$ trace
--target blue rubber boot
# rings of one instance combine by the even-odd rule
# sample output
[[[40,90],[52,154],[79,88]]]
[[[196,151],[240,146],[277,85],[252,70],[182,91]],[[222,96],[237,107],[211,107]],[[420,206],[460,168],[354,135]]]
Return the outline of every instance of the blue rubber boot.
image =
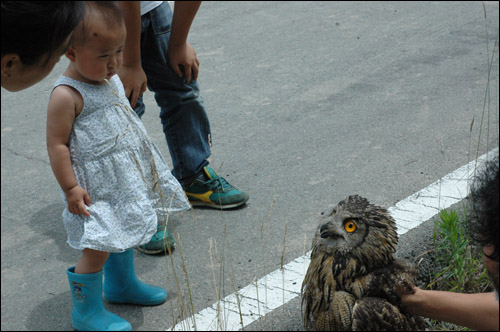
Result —
[[[131,324],[124,319],[106,310],[103,305],[102,292],[102,271],[90,274],[78,274],[74,273],[75,267],[70,267],[67,271],[68,278],[73,300],[72,321],[73,328],[80,331],[132,331]]]
[[[136,277],[133,258],[133,249],[129,249],[122,253],[111,253],[104,267],[104,273],[105,277],[104,286],[104,296],[108,302],[115,303],[128,303],[142,305],[157,305],[165,302],[167,295],[167,291],[163,288],[146,284],[141,281]]]

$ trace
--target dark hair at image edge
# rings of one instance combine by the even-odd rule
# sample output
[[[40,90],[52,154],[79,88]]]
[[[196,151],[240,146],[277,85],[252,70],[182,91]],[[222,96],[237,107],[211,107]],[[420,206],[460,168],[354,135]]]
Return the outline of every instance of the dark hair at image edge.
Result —
[[[469,202],[471,215],[468,222],[468,227],[471,238],[483,246],[490,245],[494,245],[494,252],[487,257],[498,262],[499,260],[499,203],[499,159],[497,155],[489,159],[483,168],[479,170],[479,173],[474,180],[469,198]]]
[[[18,54],[23,64],[28,65],[33,65],[40,61],[44,55],[48,55],[47,61],[54,52],[59,48],[82,19],[84,15],[84,6],[83,1],[1,1],[1,54],[13,53]]]

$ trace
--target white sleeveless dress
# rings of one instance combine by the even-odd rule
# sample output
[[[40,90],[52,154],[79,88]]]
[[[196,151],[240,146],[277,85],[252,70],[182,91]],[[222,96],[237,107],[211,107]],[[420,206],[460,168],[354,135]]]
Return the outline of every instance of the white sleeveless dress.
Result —
[[[159,218],[167,218],[169,213],[191,209],[190,205],[181,186],[171,173],[167,164],[147,133],[141,120],[132,109],[125,95],[123,85],[116,74],[110,79],[109,84],[99,85],[91,85],[63,76],[58,79],[55,86],[64,85],[71,86],[81,94],[84,102],[83,110],[76,118],[69,138],[69,148],[73,168],[78,184],[88,192],[92,204],[86,207],[91,217],[73,214],[68,211],[65,196],[61,191],[64,204],[63,219],[68,238],[68,244],[73,248],[80,250],[87,248],[108,252],[119,252],[149,242],[156,231]]]

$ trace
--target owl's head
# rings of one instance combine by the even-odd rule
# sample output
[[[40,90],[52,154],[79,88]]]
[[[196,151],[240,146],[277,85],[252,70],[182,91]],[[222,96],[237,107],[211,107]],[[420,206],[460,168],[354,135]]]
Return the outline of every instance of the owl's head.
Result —
[[[354,257],[366,267],[378,267],[392,262],[398,239],[395,222],[386,209],[370,204],[367,199],[357,195],[353,195],[338,203],[336,207],[324,213],[313,242],[313,251],[347,258]]]

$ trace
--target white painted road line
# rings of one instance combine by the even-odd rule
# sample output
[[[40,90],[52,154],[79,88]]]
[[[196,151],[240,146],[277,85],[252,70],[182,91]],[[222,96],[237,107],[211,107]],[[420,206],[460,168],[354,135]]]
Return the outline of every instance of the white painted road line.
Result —
[[[300,295],[300,288],[310,260],[310,251],[302,256],[283,266],[283,270],[278,269],[216,303],[183,321],[168,330],[185,331],[199,331],[238,330],[250,324]],[[398,234],[401,235],[431,218],[441,210],[461,201],[467,196],[469,187],[468,181],[472,178],[476,164],[475,160],[447,175],[418,192],[399,202],[388,210],[395,219],[398,226]],[[498,154],[498,148],[478,158],[477,165],[478,169],[483,164],[489,154]]]
[[[395,206],[388,209],[389,212],[395,220],[398,227],[398,234],[401,235],[431,218],[441,210],[446,208],[460,201],[468,195],[469,185],[469,181],[474,174],[474,169],[477,161],[473,161],[452,172],[425,188],[403,200],[395,204]],[[489,154],[494,154],[498,153],[498,147],[478,158],[477,163],[477,168],[483,163]]]

